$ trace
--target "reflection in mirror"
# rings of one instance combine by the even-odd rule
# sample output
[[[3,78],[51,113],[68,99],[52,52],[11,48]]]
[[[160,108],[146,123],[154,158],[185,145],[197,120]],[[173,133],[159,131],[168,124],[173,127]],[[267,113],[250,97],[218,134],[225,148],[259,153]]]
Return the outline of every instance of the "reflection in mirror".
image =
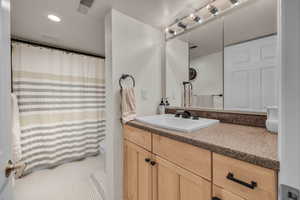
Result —
[[[277,1],[273,0],[251,0],[246,3],[236,7],[220,16],[214,16],[214,19],[200,25],[195,28],[184,30],[167,41],[166,46],[166,95],[169,99],[171,106],[182,107],[222,109],[228,110],[258,112],[265,112],[267,107],[273,107],[278,105],[278,95],[277,91],[278,85],[276,49],[277,39]],[[188,84],[183,85],[183,81],[191,83],[192,87]],[[229,0],[217,0],[214,2],[225,1]]]
[[[247,6],[238,9],[224,17],[224,101],[224,108],[227,110],[237,110],[257,112],[265,112],[267,107],[273,106],[277,106],[278,102],[278,96],[277,92],[278,84],[276,56],[276,48],[277,38],[276,34],[277,28],[276,0],[256,0],[248,3]]]
[[[189,32],[167,42],[166,49],[166,95],[169,99],[172,106],[181,106],[188,107],[222,109],[223,107],[223,20],[219,18]],[[182,84],[188,81],[191,83],[192,87],[191,96],[187,95],[188,91],[183,89],[190,86]]]
[[[193,86],[191,107],[211,108],[218,109],[223,109],[223,19],[218,19],[214,21],[191,32],[180,37],[183,40],[189,42],[189,65],[190,69],[194,69],[197,73],[197,75],[194,79],[190,80]]]

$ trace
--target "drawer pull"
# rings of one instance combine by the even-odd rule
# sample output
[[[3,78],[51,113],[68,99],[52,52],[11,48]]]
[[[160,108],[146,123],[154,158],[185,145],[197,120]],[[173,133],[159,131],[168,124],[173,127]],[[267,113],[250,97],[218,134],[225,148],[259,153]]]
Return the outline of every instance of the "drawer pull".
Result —
[[[212,197],[212,200],[222,200],[220,198],[216,197]]]
[[[152,166],[156,165],[156,162],[155,161],[151,161],[150,163]]]
[[[149,163],[151,160],[150,158],[145,158],[145,162]]]
[[[233,173],[229,172],[226,178],[241,185],[242,185],[251,189],[255,189],[256,186],[257,188],[257,182],[251,181],[251,184],[245,182],[241,180],[235,178]]]

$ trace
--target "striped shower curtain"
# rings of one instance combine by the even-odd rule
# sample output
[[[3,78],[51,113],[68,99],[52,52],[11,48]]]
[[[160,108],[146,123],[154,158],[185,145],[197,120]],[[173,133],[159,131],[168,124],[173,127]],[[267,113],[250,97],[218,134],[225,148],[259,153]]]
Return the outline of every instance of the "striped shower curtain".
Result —
[[[17,95],[20,114],[20,121],[21,131],[20,135],[22,155],[22,162],[27,164],[23,175],[28,174],[38,169],[49,168],[71,161],[78,160],[89,156],[93,156],[99,154],[99,143],[104,140],[105,134],[105,76],[104,59],[66,52],[17,42],[12,42],[12,49],[13,91]]]

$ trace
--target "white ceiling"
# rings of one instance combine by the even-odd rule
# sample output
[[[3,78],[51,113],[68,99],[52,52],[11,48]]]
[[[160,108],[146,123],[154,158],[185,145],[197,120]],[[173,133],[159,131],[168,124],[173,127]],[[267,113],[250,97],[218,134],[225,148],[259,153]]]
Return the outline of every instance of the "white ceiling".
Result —
[[[86,16],[76,11],[81,0],[12,0],[12,35],[17,38],[35,41],[41,43],[101,55],[105,55],[104,37],[105,37],[104,23],[105,15],[113,8],[152,26],[161,29],[172,23],[176,18],[181,17],[190,13],[195,9],[205,4],[208,0],[95,0],[94,4]],[[231,14],[225,17],[225,31],[225,44],[229,44],[262,35],[276,32],[276,0],[250,0],[253,2],[247,6],[238,9]],[[215,47],[219,47],[219,30],[216,23],[212,23],[211,25],[207,24],[202,28],[203,34],[198,30],[199,34],[190,33],[192,42],[202,46],[201,52],[195,52],[203,56],[205,48],[209,52],[213,52]],[[48,20],[47,16],[50,12],[63,18],[61,23],[55,23]],[[215,34],[212,34],[212,29],[216,29]]]
[[[206,0],[95,0],[94,4],[87,15],[80,14],[77,10],[80,0],[12,0],[12,35],[18,38],[35,41],[46,44],[88,52],[100,55],[105,55],[104,38],[104,18],[112,7],[122,12],[143,22],[158,28],[164,27],[172,22],[178,17],[182,16],[203,4]],[[63,18],[61,23],[55,23],[48,20],[46,15],[53,13]]]

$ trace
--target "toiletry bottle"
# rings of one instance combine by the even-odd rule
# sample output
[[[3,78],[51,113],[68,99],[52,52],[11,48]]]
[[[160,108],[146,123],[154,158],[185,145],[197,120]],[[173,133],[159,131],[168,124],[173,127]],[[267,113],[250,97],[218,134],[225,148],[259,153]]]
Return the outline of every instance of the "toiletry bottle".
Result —
[[[166,99],[165,97],[166,102],[165,100],[165,105],[166,107],[170,106],[170,104],[167,97]]]
[[[158,108],[158,111],[160,115],[165,114],[165,106],[164,99],[162,98]]]

